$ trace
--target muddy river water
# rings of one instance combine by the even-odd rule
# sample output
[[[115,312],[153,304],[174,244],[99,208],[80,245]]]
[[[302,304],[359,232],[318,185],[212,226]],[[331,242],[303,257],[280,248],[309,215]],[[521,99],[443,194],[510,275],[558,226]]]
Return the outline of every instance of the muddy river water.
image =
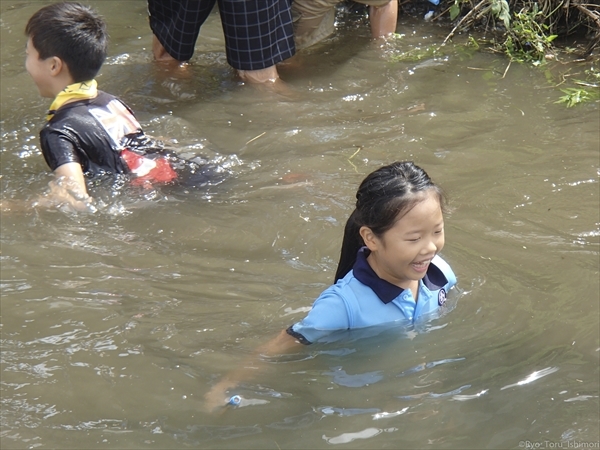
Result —
[[[203,29],[192,64],[174,75],[152,63],[145,1],[88,1],[106,17],[111,35],[110,55],[98,78],[100,88],[122,97],[134,110],[148,133],[168,139],[183,155],[204,155],[221,164],[230,175],[221,185],[206,188],[141,190],[97,187],[98,211],[92,215],[37,209],[1,214],[1,448],[241,448],[599,448],[599,200],[600,104],[590,103],[571,108],[555,103],[562,93],[547,80],[565,71],[582,72],[587,66],[571,62],[553,63],[544,68],[511,64],[503,56],[462,47],[460,38],[437,54],[413,59],[405,57],[443,40],[448,30],[417,19],[400,18],[398,38],[382,46],[369,41],[367,26],[351,17],[335,36],[279,70],[290,91],[285,96],[239,84],[226,62],[218,15],[213,15]],[[457,273],[459,291],[444,316],[414,329],[388,329],[371,336],[303,348],[299,354],[267,359],[265,371],[238,387],[250,404],[209,414],[203,408],[203,396],[216,381],[282,329],[299,320],[334,276],[344,223],[350,213],[356,188],[365,175],[383,164],[408,158],[423,167],[448,193],[453,212],[446,218],[446,245],[442,253]],[[3,198],[27,204],[52,178],[39,150],[38,136],[49,101],[40,97],[24,67],[24,27],[29,16],[47,1],[1,1],[1,178]]]

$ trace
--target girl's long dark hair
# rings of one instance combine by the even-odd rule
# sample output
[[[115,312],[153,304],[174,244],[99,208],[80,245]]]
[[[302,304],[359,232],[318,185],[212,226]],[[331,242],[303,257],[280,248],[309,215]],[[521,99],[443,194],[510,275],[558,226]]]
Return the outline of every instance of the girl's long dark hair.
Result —
[[[342,278],[353,268],[358,251],[364,244],[359,232],[362,225],[370,228],[376,236],[380,237],[395,224],[399,217],[405,214],[422,199],[415,194],[431,189],[438,196],[442,209],[445,205],[445,196],[440,187],[434,184],[426,172],[411,161],[393,163],[377,170],[368,175],[362,182],[356,194],[356,207],[350,216],[345,226],[340,258],[335,276],[335,282]]]

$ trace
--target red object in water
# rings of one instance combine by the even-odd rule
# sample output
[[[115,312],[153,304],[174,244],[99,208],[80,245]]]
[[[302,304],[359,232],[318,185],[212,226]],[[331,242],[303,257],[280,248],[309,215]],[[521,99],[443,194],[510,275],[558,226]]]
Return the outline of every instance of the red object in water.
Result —
[[[170,165],[168,159],[163,156],[159,156],[155,159],[148,158],[126,149],[121,152],[121,156],[126,163],[130,170],[137,177],[132,180],[132,185],[141,185],[154,182],[163,183],[167,183],[177,178],[177,174]]]

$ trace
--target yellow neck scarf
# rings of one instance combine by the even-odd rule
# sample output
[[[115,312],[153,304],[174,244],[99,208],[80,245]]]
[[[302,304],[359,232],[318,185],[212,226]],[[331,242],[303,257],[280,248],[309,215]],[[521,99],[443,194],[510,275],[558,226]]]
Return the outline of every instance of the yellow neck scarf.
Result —
[[[97,83],[94,79],[89,81],[79,82],[67,86],[58,94],[52,103],[46,117],[48,121],[52,119],[57,110],[67,102],[74,100],[88,99],[97,97]]]

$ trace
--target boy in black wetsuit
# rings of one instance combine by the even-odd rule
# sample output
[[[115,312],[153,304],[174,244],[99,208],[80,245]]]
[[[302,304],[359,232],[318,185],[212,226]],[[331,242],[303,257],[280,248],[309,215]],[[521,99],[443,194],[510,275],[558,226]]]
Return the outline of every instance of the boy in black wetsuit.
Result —
[[[94,79],[106,58],[108,37],[104,20],[93,10],[78,3],[65,2],[48,5],[35,13],[28,21],[25,32],[28,37],[26,67],[42,96],[54,99],[47,116],[48,122],[40,132],[41,148],[46,161],[57,177],[50,185],[51,198],[43,201],[46,205],[66,204],[78,210],[94,210],[93,200],[88,194],[85,177],[101,176],[105,174],[130,174],[133,184],[169,183],[178,177],[171,163],[172,158],[160,152],[160,145],[144,134],[131,109],[116,97],[98,90]]]

